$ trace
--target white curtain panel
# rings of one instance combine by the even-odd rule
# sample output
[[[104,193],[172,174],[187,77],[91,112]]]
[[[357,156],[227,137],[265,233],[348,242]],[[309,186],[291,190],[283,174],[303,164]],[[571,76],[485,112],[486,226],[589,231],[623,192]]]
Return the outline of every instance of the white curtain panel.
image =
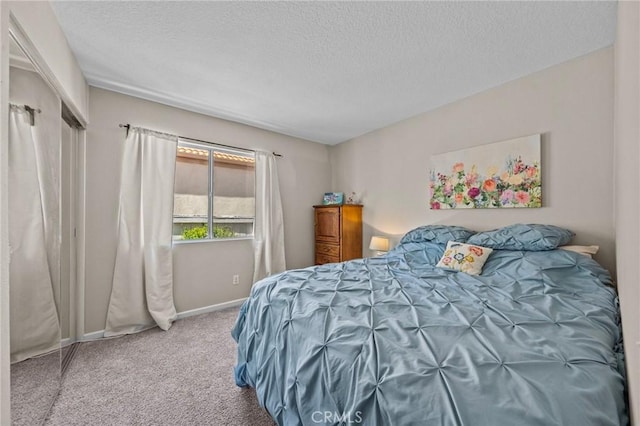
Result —
[[[254,233],[254,274],[253,279],[254,283],[263,278],[286,270],[285,258],[283,212],[280,194],[276,159],[272,153],[256,151],[256,209]]]
[[[138,128],[131,128],[124,146],[120,188],[118,242],[111,296],[105,329],[105,336],[111,336],[134,333],[156,325],[167,331],[177,316],[173,299],[172,239],[173,195],[177,144],[177,137]]]
[[[50,259],[59,259],[59,206],[57,198],[50,195],[58,193],[56,173],[59,169],[59,158],[55,154],[60,141],[52,135],[41,134],[30,122],[30,115],[23,108],[11,105],[9,120],[9,195],[10,289],[10,326],[11,362],[17,362],[59,348],[60,334],[58,314],[54,295],[52,271],[60,271],[55,265],[50,265]]]

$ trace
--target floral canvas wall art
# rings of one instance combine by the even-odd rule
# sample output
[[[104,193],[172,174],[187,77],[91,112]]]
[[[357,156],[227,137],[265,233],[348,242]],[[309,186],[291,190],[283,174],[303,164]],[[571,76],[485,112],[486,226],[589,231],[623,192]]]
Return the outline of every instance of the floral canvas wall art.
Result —
[[[540,134],[515,139],[432,156],[430,175],[430,208],[434,210],[460,208],[535,208],[542,207],[540,153]]]

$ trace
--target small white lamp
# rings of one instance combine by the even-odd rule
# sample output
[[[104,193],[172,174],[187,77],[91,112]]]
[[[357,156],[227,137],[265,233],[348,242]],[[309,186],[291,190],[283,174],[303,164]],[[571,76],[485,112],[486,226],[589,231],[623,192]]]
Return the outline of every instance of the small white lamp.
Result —
[[[369,249],[375,252],[375,256],[381,256],[388,252],[389,248],[389,239],[385,237],[377,236],[372,236],[370,243]]]

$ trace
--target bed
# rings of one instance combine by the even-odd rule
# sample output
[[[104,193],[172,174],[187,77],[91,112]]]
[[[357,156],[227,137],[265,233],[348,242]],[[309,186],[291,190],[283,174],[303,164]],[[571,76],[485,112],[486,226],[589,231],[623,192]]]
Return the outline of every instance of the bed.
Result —
[[[239,346],[235,378],[237,385],[254,387],[259,401],[279,425],[355,424],[378,425],[627,425],[622,345],[617,297],[608,272],[587,256],[561,249],[536,246],[542,237],[528,228],[505,234],[495,233],[481,241],[495,247],[478,276],[436,267],[449,241],[474,238],[472,230],[462,236],[456,227],[433,227],[413,229],[388,255],[287,271],[256,283],[241,310],[232,334]]]

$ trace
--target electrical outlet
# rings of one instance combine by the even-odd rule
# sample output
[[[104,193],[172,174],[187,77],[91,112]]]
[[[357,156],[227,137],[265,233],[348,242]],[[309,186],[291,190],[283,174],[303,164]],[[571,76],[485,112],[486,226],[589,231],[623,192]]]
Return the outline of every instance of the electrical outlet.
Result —
[[[234,285],[238,285],[239,283],[239,275],[233,275],[232,284]]]

